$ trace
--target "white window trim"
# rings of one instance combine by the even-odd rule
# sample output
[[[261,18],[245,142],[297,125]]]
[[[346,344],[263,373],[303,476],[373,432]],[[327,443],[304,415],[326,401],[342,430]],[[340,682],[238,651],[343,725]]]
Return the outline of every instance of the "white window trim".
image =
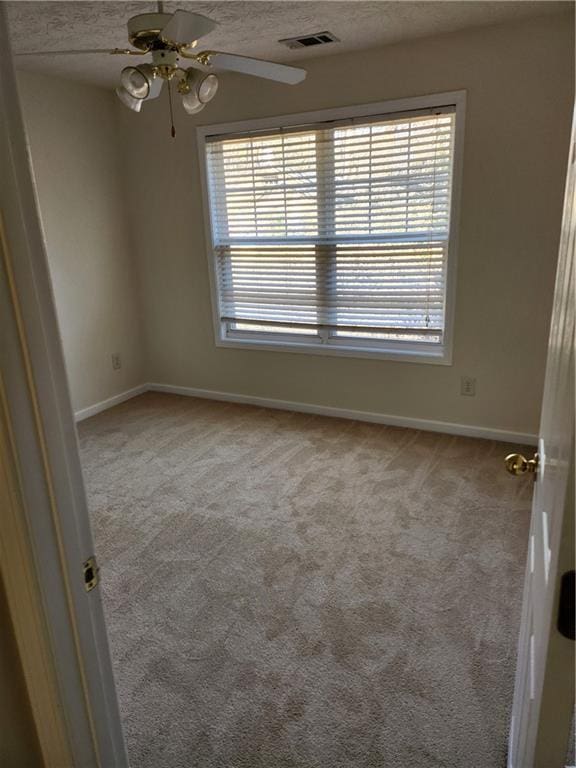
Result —
[[[217,347],[269,351],[279,351],[323,355],[371,358],[429,364],[452,365],[458,244],[463,157],[466,91],[461,90],[353,106],[202,126],[196,128],[203,208],[215,341]],[[445,326],[442,346],[428,349],[416,344],[390,342],[381,347],[365,347],[361,345],[324,346],[294,339],[271,339],[269,333],[254,334],[254,339],[225,337],[224,323],[220,321],[218,281],[215,265],[209,200],[206,137],[217,134],[233,134],[336,120],[384,115],[451,105],[455,107],[456,120],[454,142],[454,157],[450,224],[448,244],[446,283]]]

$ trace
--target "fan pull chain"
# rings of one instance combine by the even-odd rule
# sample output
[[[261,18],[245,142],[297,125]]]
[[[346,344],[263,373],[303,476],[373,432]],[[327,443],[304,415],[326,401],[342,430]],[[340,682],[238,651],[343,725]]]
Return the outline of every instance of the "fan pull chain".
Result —
[[[171,134],[172,138],[175,138],[176,132],[174,124],[173,107],[172,99],[171,80],[168,80],[167,84],[168,88],[168,93],[169,105],[171,125]]]

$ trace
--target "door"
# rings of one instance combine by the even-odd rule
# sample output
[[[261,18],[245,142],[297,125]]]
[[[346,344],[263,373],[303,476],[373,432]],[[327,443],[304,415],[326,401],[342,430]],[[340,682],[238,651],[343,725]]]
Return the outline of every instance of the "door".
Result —
[[[2,436],[8,447],[2,449],[2,460],[13,462],[10,506],[5,502],[0,515],[0,548],[2,571],[11,573],[3,581],[14,632],[23,660],[22,667],[45,765],[67,768],[126,768],[127,764],[99,589],[93,589],[85,565],[94,554],[74,423],[43,238],[14,73],[4,2],[0,4],[0,247],[0,412]]]
[[[564,767],[574,703],[574,643],[566,626],[567,574],[574,569],[574,327],[575,320],[574,265],[576,218],[576,161],[575,126],[573,121],[553,311],[552,315],[537,457],[528,461],[517,455],[507,458],[507,468],[515,474],[531,473],[535,481],[512,714],[507,768],[557,768]],[[573,596],[569,600],[573,618]]]

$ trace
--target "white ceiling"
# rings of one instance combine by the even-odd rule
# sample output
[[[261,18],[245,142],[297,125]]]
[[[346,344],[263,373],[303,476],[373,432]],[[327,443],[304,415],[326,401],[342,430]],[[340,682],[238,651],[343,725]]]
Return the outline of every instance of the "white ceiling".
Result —
[[[280,61],[290,61],[375,47],[408,39],[555,12],[570,6],[571,2],[535,2],[531,0],[486,2],[474,0],[446,2],[399,0],[393,3],[386,0],[300,1],[229,0],[222,2],[165,2],[165,12],[172,12],[179,8],[203,13],[219,23],[218,28],[201,40],[198,50],[214,49]],[[94,2],[87,0],[76,2],[31,1],[7,2],[14,52],[127,47],[126,21],[130,16],[156,10],[156,2]],[[116,85],[122,59],[104,54],[63,56],[17,57],[17,68],[78,79],[104,86]],[[342,42],[293,51],[278,43],[279,39],[325,31],[333,32]]]

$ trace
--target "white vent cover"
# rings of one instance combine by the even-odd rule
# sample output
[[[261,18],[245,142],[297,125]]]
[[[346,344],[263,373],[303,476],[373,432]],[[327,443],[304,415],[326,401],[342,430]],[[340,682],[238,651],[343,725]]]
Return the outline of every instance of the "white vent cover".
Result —
[[[317,33],[291,38],[282,39],[278,41],[291,49],[310,47],[340,41],[334,34],[328,31],[324,31]]]

